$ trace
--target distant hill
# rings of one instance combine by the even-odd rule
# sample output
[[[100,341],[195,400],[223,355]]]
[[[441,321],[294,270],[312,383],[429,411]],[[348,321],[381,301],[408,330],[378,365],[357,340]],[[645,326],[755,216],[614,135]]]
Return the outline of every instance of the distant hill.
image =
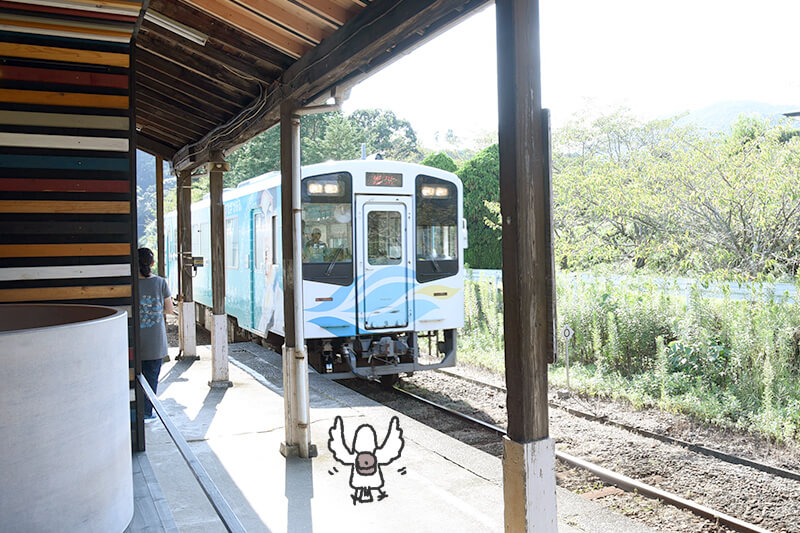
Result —
[[[753,101],[728,101],[716,103],[704,108],[692,111],[677,122],[678,125],[696,124],[699,128],[712,132],[728,131],[731,125],[740,115],[754,116],[766,119],[773,123],[781,122],[787,118],[782,114],[789,112],[800,111],[800,105],[795,104],[779,105]],[[800,121],[795,121],[796,126],[800,127]]]

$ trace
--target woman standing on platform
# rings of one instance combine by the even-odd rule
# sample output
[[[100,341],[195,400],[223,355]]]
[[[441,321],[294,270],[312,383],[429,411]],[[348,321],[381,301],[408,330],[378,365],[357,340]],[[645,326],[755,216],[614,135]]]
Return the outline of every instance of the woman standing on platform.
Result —
[[[158,381],[162,360],[168,353],[168,347],[164,314],[173,312],[173,305],[169,288],[165,279],[150,273],[155,261],[153,252],[147,248],[140,248],[138,252],[139,264],[139,297],[140,353],[142,373],[153,391],[157,392]],[[152,420],[156,418],[152,411],[153,407],[150,401],[145,399],[145,420]]]

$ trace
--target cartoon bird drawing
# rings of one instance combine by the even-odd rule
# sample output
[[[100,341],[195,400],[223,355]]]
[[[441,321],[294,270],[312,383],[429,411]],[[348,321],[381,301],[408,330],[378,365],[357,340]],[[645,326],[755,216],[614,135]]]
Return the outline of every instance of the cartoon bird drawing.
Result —
[[[383,500],[389,495],[383,490],[384,482],[381,466],[388,465],[400,457],[404,443],[398,417],[392,417],[386,436],[382,444],[378,447],[377,440],[377,435],[373,427],[368,424],[363,424],[357,428],[351,447],[345,441],[343,419],[338,415],[329,431],[328,449],[332,452],[335,460],[345,465],[352,466],[350,477],[350,486],[354,491],[351,497],[354,506],[358,503],[368,503],[373,501],[372,490],[378,490],[377,501]]]

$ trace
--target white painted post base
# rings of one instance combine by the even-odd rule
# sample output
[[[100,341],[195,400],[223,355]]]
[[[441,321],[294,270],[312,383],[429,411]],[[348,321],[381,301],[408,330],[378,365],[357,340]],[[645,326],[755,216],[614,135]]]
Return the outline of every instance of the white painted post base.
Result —
[[[521,444],[504,436],[503,474],[504,478],[505,521],[505,531],[509,533],[557,533],[555,465],[555,453],[553,440],[549,438]]]
[[[298,453],[300,458],[311,458],[317,455],[316,448],[311,442],[310,413],[310,404],[308,374],[308,361],[304,344],[302,350],[295,349],[294,354],[294,377],[296,381],[294,392],[295,420],[296,426],[295,434],[298,445]]]
[[[182,343],[181,350],[182,354],[180,358],[189,360],[194,359],[198,359],[196,345],[195,312],[195,306],[194,302],[181,302],[180,306],[182,335],[181,336]]]
[[[293,403],[294,399],[294,390],[296,383],[294,377],[295,365],[293,364],[294,358],[294,348],[288,347],[284,344],[282,351],[282,384],[284,401],[285,423],[285,440],[280,446],[280,453],[285,457],[298,456],[299,449],[295,435],[295,423]]]
[[[211,338],[212,356],[212,380],[208,383],[211,388],[226,388],[234,386],[229,379],[228,345],[227,326],[227,315],[223,314],[221,315],[213,315],[212,320]]]
[[[307,360],[301,351],[283,346],[282,368],[283,372],[283,390],[285,410],[285,440],[280,446],[280,453],[286,457],[314,458],[318,453],[316,445],[310,443],[309,402],[309,394],[307,378]],[[305,367],[305,374],[301,373]]]

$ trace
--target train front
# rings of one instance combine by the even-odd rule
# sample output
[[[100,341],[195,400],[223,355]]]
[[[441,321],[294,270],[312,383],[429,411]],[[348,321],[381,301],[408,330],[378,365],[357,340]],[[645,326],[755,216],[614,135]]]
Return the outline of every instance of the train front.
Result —
[[[358,376],[393,383],[398,374],[455,365],[456,328],[463,326],[463,251],[466,246],[466,227],[463,222],[461,182],[455,174],[420,165],[386,161],[353,161],[316,165],[303,169],[302,192],[302,217],[305,332],[311,365],[317,370],[335,377]]]

